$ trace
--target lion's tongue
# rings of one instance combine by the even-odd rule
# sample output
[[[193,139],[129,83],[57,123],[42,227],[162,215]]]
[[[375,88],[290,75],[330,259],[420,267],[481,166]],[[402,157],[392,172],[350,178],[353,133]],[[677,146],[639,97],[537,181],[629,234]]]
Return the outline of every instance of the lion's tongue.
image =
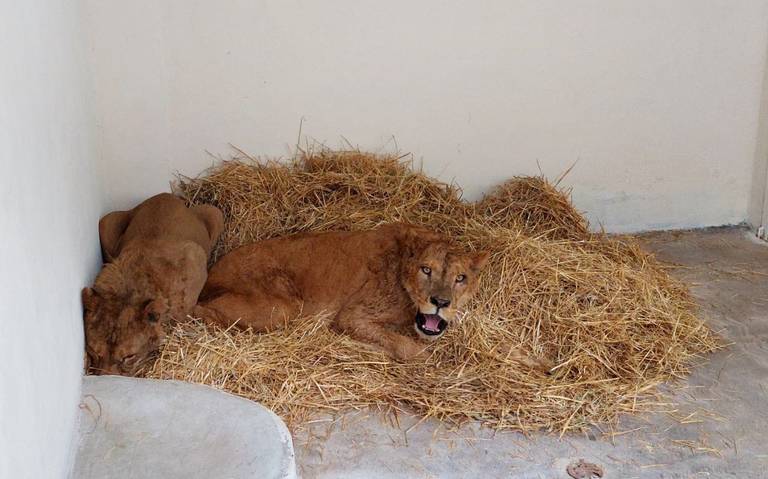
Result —
[[[424,315],[425,319],[424,328],[432,332],[440,332],[439,325],[441,317],[437,315]]]

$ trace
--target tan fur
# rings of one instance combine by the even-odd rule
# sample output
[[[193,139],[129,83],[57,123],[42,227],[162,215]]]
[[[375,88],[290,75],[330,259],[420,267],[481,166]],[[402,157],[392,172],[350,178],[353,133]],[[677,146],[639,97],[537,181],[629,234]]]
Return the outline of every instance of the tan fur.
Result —
[[[217,208],[210,206],[187,208],[182,200],[170,194],[159,194],[145,201],[132,210],[109,213],[99,221],[99,230],[103,258],[106,263],[96,279],[93,288],[85,288],[82,293],[86,339],[86,348],[91,370],[98,374],[118,374],[131,375],[155,352],[164,336],[164,327],[168,322],[181,319],[191,312],[205,281],[208,256],[223,228],[223,216]]]
[[[397,330],[403,327],[413,327],[417,312],[430,315],[437,314],[449,323],[478,287],[477,276],[488,258],[486,253],[462,254],[451,250],[445,238],[422,228],[404,224],[390,224],[370,231],[313,233],[263,241],[242,247],[226,255],[211,270],[194,315],[226,327],[236,323],[240,327],[266,331],[282,326],[300,313],[312,314],[324,311],[334,314],[333,326],[360,340],[375,344],[399,359],[409,359],[420,353],[425,347]],[[430,297],[451,301],[449,305],[439,309],[430,301]],[[463,282],[456,282],[458,275],[466,275]],[[426,274],[421,268],[430,268],[430,274]]]

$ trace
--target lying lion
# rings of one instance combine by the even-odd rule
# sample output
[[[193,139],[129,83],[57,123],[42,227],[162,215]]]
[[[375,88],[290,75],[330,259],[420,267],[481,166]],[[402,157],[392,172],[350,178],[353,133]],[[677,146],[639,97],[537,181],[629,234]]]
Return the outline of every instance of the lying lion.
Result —
[[[298,315],[333,312],[332,325],[357,339],[377,345],[396,358],[406,360],[418,355],[424,348],[415,340],[398,332],[394,328],[412,324],[419,336],[434,341],[444,333],[458,311],[478,288],[478,276],[488,257],[487,253],[462,254],[451,249],[445,238],[426,229],[404,224],[389,224],[370,231],[313,233],[268,240],[241,247],[226,255],[211,269],[194,314],[225,327],[235,324],[258,331],[266,331],[279,327]]]
[[[196,206],[188,209],[182,200],[170,194],[159,194],[145,201],[130,211],[117,211],[104,216],[99,223],[99,233],[105,265],[95,280],[93,288],[84,288],[82,292],[87,356],[91,371],[100,374],[114,374],[133,375],[158,347],[164,336],[164,323],[183,318],[192,311],[206,279],[208,256],[223,227],[223,214],[214,206]]]

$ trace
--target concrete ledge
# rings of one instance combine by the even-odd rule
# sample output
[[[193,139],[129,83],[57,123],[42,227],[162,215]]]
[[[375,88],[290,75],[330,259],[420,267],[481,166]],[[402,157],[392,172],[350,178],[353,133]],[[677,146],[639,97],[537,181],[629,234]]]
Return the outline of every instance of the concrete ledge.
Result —
[[[267,409],[255,403],[208,387],[176,381],[164,381],[113,376],[85,376],[83,382],[83,393],[79,429],[81,438],[73,475],[75,479],[203,478],[252,479],[291,479],[296,477],[293,446],[290,434],[281,419]]]

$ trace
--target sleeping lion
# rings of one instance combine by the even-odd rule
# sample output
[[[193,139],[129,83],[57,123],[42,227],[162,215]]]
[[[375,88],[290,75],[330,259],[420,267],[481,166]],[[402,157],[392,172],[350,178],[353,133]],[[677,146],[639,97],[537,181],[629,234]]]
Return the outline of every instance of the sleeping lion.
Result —
[[[226,327],[236,323],[238,327],[266,331],[280,327],[300,314],[307,315],[325,311],[334,314],[331,325],[361,341],[372,343],[399,360],[407,360],[420,354],[425,346],[396,330],[412,325],[420,338],[434,341],[445,332],[461,307],[469,300],[478,287],[478,275],[488,259],[488,253],[463,253],[450,248],[447,239],[431,231],[408,224],[388,224],[369,231],[311,233],[267,240],[241,247],[224,256],[210,271],[194,314],[205,320]]]
[[[134,375],[159,347],[165,335],[165,325],[184,318],[193,310],[205,281],[208,257],[223,227],[223,215],[216,207],[206,205],[187,208],[184,202],[172,194],[164,193],[149,198],[131,210],[111,212],[99,221],[99,235],[105,264],[95,280],[93,287],[82,289],[86,346],[86,369],[97,374]]]

